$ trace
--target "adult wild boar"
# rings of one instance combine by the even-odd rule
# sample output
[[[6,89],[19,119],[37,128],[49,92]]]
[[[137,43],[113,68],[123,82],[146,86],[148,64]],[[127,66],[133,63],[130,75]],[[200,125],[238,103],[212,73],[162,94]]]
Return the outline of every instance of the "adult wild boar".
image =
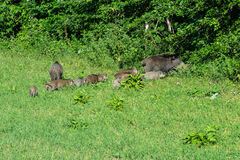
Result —
[[[173,70],[180,65],[184,65],[184,63],[183,63],[178,55],[174,54],[169,55],[165,54],[156,54],[158,55],[150,56],[146,58],[141,62],[145,72],[157,71],[168,72],[172,70]]]

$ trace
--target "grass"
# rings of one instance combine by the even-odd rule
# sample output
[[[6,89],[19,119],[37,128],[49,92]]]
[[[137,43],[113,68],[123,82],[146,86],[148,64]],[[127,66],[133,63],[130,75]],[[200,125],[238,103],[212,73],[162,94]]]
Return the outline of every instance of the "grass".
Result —
[[[128,89],[112,90],[113,75],[117,69],[116,65],[109,68],[98,68],[76,57],[65,57],[57,59],[52,59],[42,57],[12,56],[0,54],[0,136],[0,159],[90,159],[159,159],[240,159],[240,103],[239,84],[234,84],[226,80],[217,83],[203,77],[168,77],[160,80],[150,81],[145,81],[145,87],[141,90]],[[44,91],[44,85],[50,78],[48,71],[54,60],[57,60],[64,66],[64,78],[77,78],[81,75],[85,76],[92,73],[106,73],[109,79],[105,82],[81,87],[69,87],[53,92]],[[209,125],[215,125],[220,126],[220,138],[216,145],[199,148],[193,145],[184,145],[182,140],[189,132],[196,132],[207,127]],[[191,95],[196,89],[208,91],[218,87],[220,94],[213,100],[206,96],[197,96]],[[124,98],[123,111],[117,111],[108,107],[108,102],[114,97]],[[82,92],[91,96],[86,104],[73,104],[75,95]],[[39,92],[39,96],[35,98],[30,97],[28,92],[31,85],[37,85]],[[87,127],[69,127],[69,123],[74,120],[87,125]]]

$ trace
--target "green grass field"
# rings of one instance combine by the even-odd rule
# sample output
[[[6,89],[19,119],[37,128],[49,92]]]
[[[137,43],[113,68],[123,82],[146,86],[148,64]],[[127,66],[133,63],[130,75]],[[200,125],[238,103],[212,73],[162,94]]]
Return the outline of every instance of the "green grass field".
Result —
[[[56,59],[33,57],[4,55],[0,53],[0,144],[0,159],[6,160],[11,159],[15,160],[22,159],[87,159],[91,160],[110,159],[159,159],[184,159],[204,159],[209,160],[240,159],[240,93],[239,84],[234,84],[228,81],[215,82],[203,77],[194,77],[190,78],[175,76],[153,81],[145,81],[145,87],[140,90],[122,88],[118,90],[112,90],[113,75],[119,69],[114,65],[110,68],[95,67],[84,61],[75,57],[66,57],[57,59],[64,66],[64,78],[76,78],[93,73],[106,73],[109,79],[105,82],[81,87],[68,87],[58,91],[50,92],[44,90],[45,83],[50,80],[49,71],[50,66]],[[204,146],[200,148],[190,144],[183,144],[183,140],[189,132],[197,132],[204,129],[209,125],[219,126],[219,139],[215,145]],[[117,111],[109,107],[107,101],[114,97],[124,98],[123,111]],[[90,96],[88,103],[73,105],[75,95],[83,92]],[[39,96],[35,98],[29,97],[29,89],[30,85],[37,85],[39,92]],[[203,93],[209,93],[213,90],[217,90],[220,94],[213,100]],[[78,128],[68,127],[72,119],[82,124],[87,124],[83,127],[79,126]]]

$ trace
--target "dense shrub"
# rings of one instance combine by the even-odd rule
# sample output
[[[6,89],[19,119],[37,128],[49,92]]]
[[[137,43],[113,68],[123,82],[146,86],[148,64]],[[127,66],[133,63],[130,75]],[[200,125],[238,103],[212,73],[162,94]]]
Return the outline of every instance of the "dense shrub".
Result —
[[[36,0],[26,1],[7,0],[0,3],[0,37],[3,39],[7,38],[14,39],[12,44],[7,47],[18,52],[19,48],[35,49],[40,48],[37,54],[55,56],[61,54],[78,54],[81,56],[87,57],[98,65],[115,63],[118,62],[120,67],[138,65],[141,60],[149,55],[161,53],[175,52],[181,55],[182,59],[186,62],[194,64],[198,68],[192,71],[200,75],[207,74],[214,77],[227,77],[233,80],[237,79],[240,73],[239,68],[239,54],[240,20],[239,16],[240,8],[240,4],[239,0],[225,1],[216,0],[212,1],[204,0],[179,0],[175,1],[167,0],[131,0],[127,1],[117,0],[102,0],[98,1],[86,0],[55,0],[51,1],[47,0],[41,1]]]
[[[125,31],[118,27],[113,24],[109,25],[108,24],[108,28],[105,34],[100,38],[96,38],[93,33],[91,33],[87,34],[84,38],[88,40],[89,39],[84,45],[79,45],[78,52],[78,54],[85,57],[85,56],[96,64],[103,65],[101,64],[106,63],[106,59],[110,59],[113,61],[118,62],[120,68],[124,66],[136,66],[140,64],[139,62],[145,57],[150,54],[153,53],[154,46],[155,45],[151,44],[151,41],[144,38],[137,38],[139,37],[134,38],[129,36]],[[145,51],[147,50],[148,52]]]

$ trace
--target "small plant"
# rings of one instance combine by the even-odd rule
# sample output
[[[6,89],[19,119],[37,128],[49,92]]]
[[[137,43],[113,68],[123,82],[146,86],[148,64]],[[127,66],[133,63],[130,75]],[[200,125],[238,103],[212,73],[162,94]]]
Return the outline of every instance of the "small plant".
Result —
[[[219,94],[220,90],[221,89],[215,88],[209,90],[201,88],[195,88],[192,90],[187,92],[188,95],[194,97],[211,97],[211,96]]]
[[[17,91],[16,86],[14,85],[10,85],[8,88],[9,92],[12,93],[16,93]]]
[[[109,107],[117,111],[122,111],[123,109],[123,105],[124,99],[115,97],[112,97],[114,98],[110,101],[107,101],[108,104],[109,102]]]
[[[90,97],[91,96],[86,95],[88,94],[80,93],[82,94],[76,94],[78,95],[74,96],[74,104],[80,103],[85,104],[87,103]]]
[[[122,82],[121,86],[126,86],[124,87],[131,88],[141,89],[145,86],[144,85],[142,78],[142,75],[140,74],[135,75],[137,76],[131,75],[130,76],[130,77],[126,79],[126,80]]]
[[[161,100],[161,95],[155,93],[149,96],[149,101],[152,103],[157,103],[155,104],[159,103],[160,98]]]
[[[88,123],[85,123],[87,122],[80,120],[82,121],[78,121],[73,119],[71,120],[70,121],[70,122],[68,126],[71,128],[76,129],[81,128],[86,129],[84,128],[88,128]]]
[[[193,144],[198,146],[199,147],[210,145],[216,144],[218,136],[217,132],[219,129],[218,127],[214,126],[209,126],[203,131],[202,131],[195,133],[190,133],[186,136],[187,137],[182,140],[184,140],[184,144]]]

